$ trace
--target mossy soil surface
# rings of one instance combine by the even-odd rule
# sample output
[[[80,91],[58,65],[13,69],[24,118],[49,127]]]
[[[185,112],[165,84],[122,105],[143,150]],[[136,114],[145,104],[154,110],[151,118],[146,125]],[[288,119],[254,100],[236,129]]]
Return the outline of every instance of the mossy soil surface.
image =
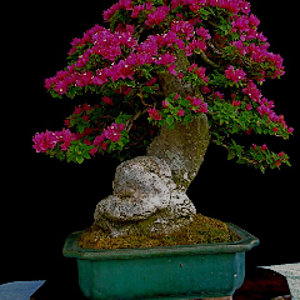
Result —
[[[79,240],[79,244],[82,248],[99,250],[104,249],[115,249],[138,248],[147,248],[164,246],[187,245],[207,244],[224,243],[228,243],[240,240],[239,236],[227,226],[227,224],[219,220],[201,215],[202,214],[197,214],[194,219],[190,224],[173,233],[168,235],[155,233],[146,236],[144,235],[132,235],[115,237],[111,237],[105,233],[97,226],[93,225],[85,230],[82,234]]]

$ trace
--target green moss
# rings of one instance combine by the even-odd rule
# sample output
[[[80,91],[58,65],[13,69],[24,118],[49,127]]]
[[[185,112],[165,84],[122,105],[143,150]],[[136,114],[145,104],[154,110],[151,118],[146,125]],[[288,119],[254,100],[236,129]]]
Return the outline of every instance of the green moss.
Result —
[[[97,225],[93,225],[84,231],[79,240],[79,244],[82,248],[97,249],[114,249],[137,248],[144,248],[164,246],[187,245],[223,243],[227,243],[239,240],[240,238],[228,227],[226,223],[216,219],[197,214],[189,225],[183,227],[179,230],[169,235],[154,233],[149,235],[141,234],[132,234],[124,236],[115,237],[111,237],[100,229]]]

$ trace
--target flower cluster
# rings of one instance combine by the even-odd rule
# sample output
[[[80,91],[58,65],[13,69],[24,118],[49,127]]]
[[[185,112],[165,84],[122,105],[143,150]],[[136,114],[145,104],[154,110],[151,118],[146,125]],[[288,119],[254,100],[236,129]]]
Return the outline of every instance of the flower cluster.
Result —
[[[68,161],[80,162],[98,153],[114,153],[122,160],[127,155],[132,155],[131,147],[142,149],[151,142],[154,133],[161,127],[167,125],[172,129],[176,122],[188,123],[203,114],[207,115],[210,126],[212,141],[228,150],[230,159],[235,158],[238,163],[244,163],[262,169],[278,167],[283,163],[288,164],[288,156],[282,152],[275,154],[265,146],[245,147],[232,140],[232,135],[271,135],[287,139],[293,132],[293,128],[288,126],[283,115],[277,114],[274,102],[265,97],[260,87],[268,79],[280,78],[284,73],[283,60],[281,56],[270,51],[271,46],[263,33],[258,30],[261,22],[251,11],[250,2],[242,0],[120,0],[104,12],[104,21],[109,24],[109,29],[96,25],[84,33],[82,37],[73,39],[68,56],[68,65],[54,76],[45,80],[45,86],[52,96],[60,98],[64,95],[71,98],[88,92],[99,94],[99,104],[92,107],[86,104],[77,108],[65,122],[68,128],[60,132],[47,132],[34,136],[34,149],[38,152],[46,153],[61,158],[63,153]],[[176,77],[180,85],[194,88],[190,95],[173,94],[164,96],[164,84],[160,76],[165,73]]]
[[[225,75],[227,79],[229,79],[236,83],[237,83],[245,78],[246,74],[243,70],[237,69],[236,70],[233,66],[229,66],[225,71]]]
[[[109,143],[109,141],[114,142],[119,142],[121,138],[122,134],[122,133],[125,129],[125,125],[123,124],[119,124],[113,123],[105,129],[101,135],[96,136],[93,142],[94,149],[93,147],[89,152],[93,155],[99,151],[99,149],[106,151]]]
[[[63,129],[62,131],[57,131],[53,132],[48,130],[44,133],[36,133],[34,137],[33,138],[33,143],[34,143],[33,147],[36,151],[38,153],[45,153],[49,150],[53,149],[59,145],[60,149],[63,151],[67,151],[68,147],[70,146],[71,142],[74,138],[74,136],[71,132],[71,131],[67,129]]]
[[[204,102],[204,100],[195,96],[193,97],[189,96],[188,95],[187,100],[189,100],[193,107],[193,111],[196,113],[200,113],[199,112],[203,113],[207,113],[208,111],[208,107],[207,103]]]
[[[222,8],[227,10],[235,14],[237,14],[241,11],[244,13],[249,13],[250,11],[250,6],[249,2],[242,0],[190,0],[172,0],[171,3],[172,9],[174,9],[179,6],[189,6],[190,9],[195,12],[201,8],[209,5],[209,6]]]
[[[253,101],[258,104],[257,108],[257,112],[262,116],[267,116],[269,120],[270,121],[274,123],[280,124],[286,129],[288,133],[292,133],[294,130],[293,128],[288,126],[285,120],[283,115],[277,115],[274,110],[275,104],[274,106],[274,101],[269,101],[265,96],[264,98],[262,94],[253,81],[249,81],[248,86],[243,89],[243,93],[244,93],[249,96],[249,98]],[[274,127],[273,131],[277,132],[278,128]],[[247,106],[250,111],[249,107],[251,106]]]
[[[158,25],[165,20],[170,10],[171,9],[167,6],[160,6],[152,12],[153,13],[148,14],[147,19],[145,23],[148,27],[152,27],[154,25]]]

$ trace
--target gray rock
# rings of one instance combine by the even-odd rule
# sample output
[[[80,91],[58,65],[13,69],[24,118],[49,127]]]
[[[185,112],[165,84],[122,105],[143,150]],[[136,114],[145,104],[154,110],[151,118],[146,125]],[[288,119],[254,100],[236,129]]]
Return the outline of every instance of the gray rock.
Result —
[[[166,162],[155,156],[141,156],[124,162],[118,166],[113,184],[113,194],[107,197],[98,203],[94,214],[95,224],[108,231],[114,236],[122,235],[132,233],[149,233],[158,231],[167,233],[172,231],[187,221],[190,221],[196,210],[193,204],[183,190],[178,189],[172,178],[172,174],[170,168]]]
[[[186,190],[197,174],[203,160],[210,138],[207,117],[203,115],[186,126],[178,123],[172,131],[165,126],[147,149],[147,155],[138,157],[124,162],[118,166],[113,184],[113,194],[107,197],[98,203],[94,215],[95,224],[114,236],[130,234],[149,234],[154,232],[169,233],[189,223],[196,213],[195,207],[186,194]],[[188,95],[199,95],[199,91],[190,84],[185,84],[179,78],[168,73],[168,72],[157,74],[165,97],[175,92],[184,97]],[[188,66],[188,61],[183,51],[178,51],[176,58],[176,68],[177,72],[186,70]]]

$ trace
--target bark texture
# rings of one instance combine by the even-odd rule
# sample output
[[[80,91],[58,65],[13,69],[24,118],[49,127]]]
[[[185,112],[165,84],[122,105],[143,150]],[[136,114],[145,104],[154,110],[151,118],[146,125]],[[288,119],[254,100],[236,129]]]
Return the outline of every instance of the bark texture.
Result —
[[[202,163],[209,143],[209,128],[206,116],[204,115],[185,126],[178,123],[172,131],[164,126],[150,145],[145,156],[140,156],[122,163],[117,168],[113,185],[113,194],[107,197],[98,203],[94,216],[95,223],[114,236],[130,234],[149,234],[156,232],[169,233],[190,222],[196,213],[196,209],[186,194],[186,190],[197,174]],[[165,96],[175,92],[183,96],[199,94],[197,90],[190,85],[184,85],[180,79],[168,73],[159,74],[159,80]],[[188,67],[187,57],[180,51],[177,55],[176,66],[177,73],[184,70]]]

